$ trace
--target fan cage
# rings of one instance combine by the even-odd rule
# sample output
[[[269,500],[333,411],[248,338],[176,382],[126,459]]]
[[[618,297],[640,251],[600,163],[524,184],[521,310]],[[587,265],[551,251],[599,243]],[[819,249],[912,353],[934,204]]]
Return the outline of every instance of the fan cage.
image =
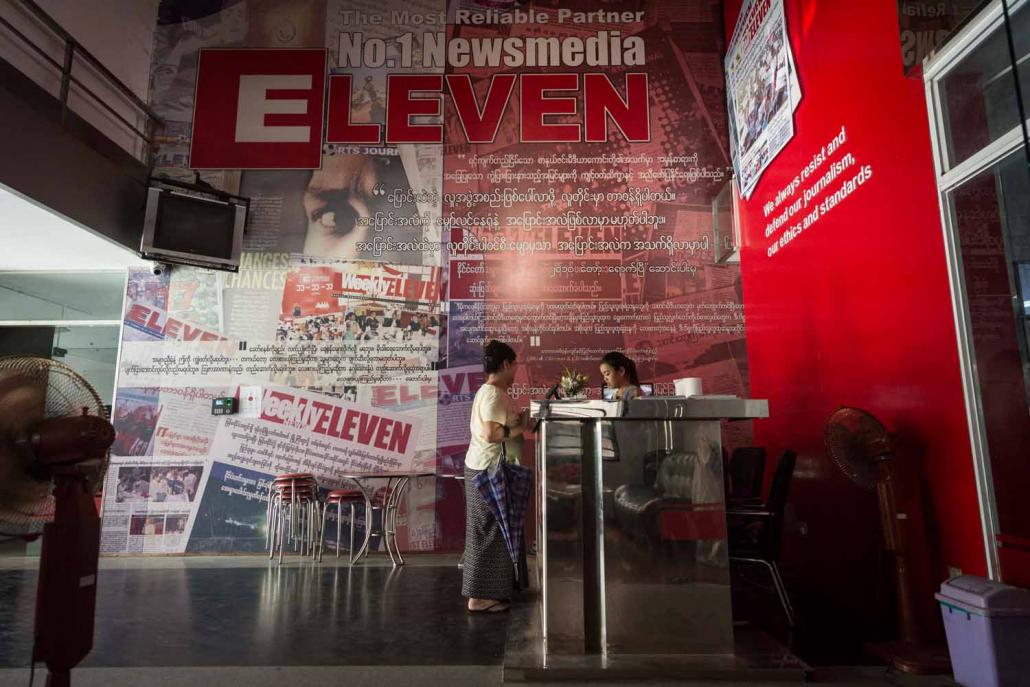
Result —
[[[829,416],[824,428],[824,440],[830,459],[844,476],[857,485],[869,491],[877,488],[878,472],[877,462],[891,455],[891,445],[888,432],[881,422],[868,412],[857,408],[841,407]]]
[[[39,419],[77,416],[85,413],[110,420],[109,416],[97,392],[80,374],[66,364],[46,358],[23,356],[0,357],[0,387],[9,391],[17,388],[34,387],[45,390],[42,412]],[[15,506],[11,504],[0,504],[0,537],[31,537],[41,533],[45,524],[53,520],[55,504],[49,482],[38,499]],[[109,451],[106,451],[88,477],[95,495],[100,495],[109,460]],[[0,437],[0,449],[4,449],[13,458],[15,454],[13,443],[15,436]]]

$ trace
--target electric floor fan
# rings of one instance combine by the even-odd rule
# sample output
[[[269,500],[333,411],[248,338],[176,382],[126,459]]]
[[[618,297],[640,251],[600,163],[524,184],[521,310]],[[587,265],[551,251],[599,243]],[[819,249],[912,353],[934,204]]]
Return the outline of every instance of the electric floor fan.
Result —
[[[896,457],[890,435],[880,421],[866,411],[849,407],[841,407],[829,416],[824,428],[824,440],[830,458],[841,472],[851,481],[864,489],[877,492],[884,548],[893,554],[897,592],[897,612],[900,637],[898,641],[869,644],[869,650],[892,666],[910,673],[933,674],[947,672],[950,666],[946,648],[934,640],[933,632],[919,621],[912,561],[920,557],[921,568],[925,570],[929,564],[925,532],[919,529],[923,520],[920,513],[909,513],[908,509],[921,507],[916,485]]]
[[[32,662],[44,662],[48,669],[48,687],[70,686],[70,672],[92,649],[100,527],[95,497],[101,488],[115,434],[97,392],[70,367],[48,359],[18,356],[0,358],[0,536],[31,539],[43,534],[39,571]]]

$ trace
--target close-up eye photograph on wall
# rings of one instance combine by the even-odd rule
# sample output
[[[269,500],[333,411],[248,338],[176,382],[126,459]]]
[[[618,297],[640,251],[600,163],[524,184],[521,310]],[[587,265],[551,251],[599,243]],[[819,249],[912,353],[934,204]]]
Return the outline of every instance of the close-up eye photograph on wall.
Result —
[[[640,687],[1030,687],[1030,0],[0,0],[0,687],[477,687],[490,685]]]

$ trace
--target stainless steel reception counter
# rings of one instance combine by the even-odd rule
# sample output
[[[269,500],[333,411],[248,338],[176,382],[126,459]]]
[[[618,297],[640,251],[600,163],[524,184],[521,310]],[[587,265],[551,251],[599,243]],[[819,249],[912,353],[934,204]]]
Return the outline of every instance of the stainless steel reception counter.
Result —
[[[722,397],[642,398],[627,402],[587,401],[533,402],[530,413],[540,420],[537,443],[538,571],[541,589],[540,615],[544,655],[702,655],[731,657],[734,651],[723,482],[721,421],[768,417],[767,401]]]

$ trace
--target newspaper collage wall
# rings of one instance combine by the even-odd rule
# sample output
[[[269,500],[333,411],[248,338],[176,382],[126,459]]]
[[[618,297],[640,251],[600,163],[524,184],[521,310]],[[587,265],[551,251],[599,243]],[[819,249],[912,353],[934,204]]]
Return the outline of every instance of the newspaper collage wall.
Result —
[[[609,350],[623,350],[637,361],[643,380],[670,394],[675,377],[701,376],[707,392],[747,395],[747,368],[738,270],[715,262],[711,243],[712,201],[730,180],[720,0],[622,2],[459,0],[163,0],[153,65],[152,104],[166,122],[158,142],[155,174],[188,181],[200,49],[327,48],[330,74],[351,74],[349,123],[385,123],[389,114],[388,74],[441,73],[467,75],[481,124],[497,128],[490,143],[469,143],[468,121],[444,97],[441,115],[417,115],[412,122],[442,125],[444,143],[323,144],[320,169],[201,170],[201,180],[252,199],[241,270],[234,274],[178,267],[158,277],[145,270],[130,273],[114,415],[117,434],[104,502],[103,552],[257,552],[263,548],[268,480],[278,472],[311,471],[325,489],[343,486],[347,474],[398,471],[459,475],[467,446],[471,400],[483,380],[480,345],[489,337],[513,344],[522,364],[512,393],[521,405],[544,392],[564,365],[588,373],[599,391],[598,359]],[[605,141],[557,143],[527,143],[518,85],[499,109],[488,105],[499,74],[521,78],[526,72],[586,75],[603,72],[620,92],[634,73],[646,73],[648,136],[631,143],[610,120],[621,104],[607,100]],[[404,550],[455,550],[462,542],[464,503],[455,481],[431,477],[412,481],[397,524]],[[565,51],[529,53],[536,66],[513,67],[490,57],[434,64],[424,58],[434,40],[463,40],[489,46],[491,39],[593,40],[594,59],[571,64]],[[235,394],[245,384],[264,388],[260,417],[213,416],[211,399]],[[339,49],[357,34],[367,43],[379,38],[387,52],[357,62]],[[543,127],[579,120],[584,94],[568,92],[568,113],[544,117]],[[730,446],[749,441],[750,426],[736,423],[726,431]],[[342,417],[356,430],[341,433]]]

